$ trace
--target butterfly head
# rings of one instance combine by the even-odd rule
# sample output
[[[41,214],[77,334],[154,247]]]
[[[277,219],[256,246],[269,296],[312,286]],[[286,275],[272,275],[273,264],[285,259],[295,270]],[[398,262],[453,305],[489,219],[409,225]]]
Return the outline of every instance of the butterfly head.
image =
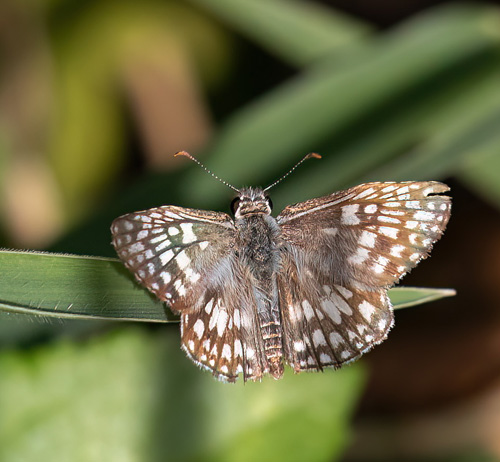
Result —
[[[231,203],[231,210],[236,219],[252,214],[264,214],[269,215],[272,210],[272,202],[269,196],[260,188],[245,188],[240,190],[238,195],[233,200]]]

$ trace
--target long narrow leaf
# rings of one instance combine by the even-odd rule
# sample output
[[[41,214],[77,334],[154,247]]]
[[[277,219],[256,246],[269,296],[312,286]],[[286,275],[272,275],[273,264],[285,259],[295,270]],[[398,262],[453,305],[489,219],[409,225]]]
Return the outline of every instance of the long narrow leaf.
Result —
[[[0,311],[48,317],[75,319],[99,319],[156,322],[168,322],[177,320],[169,310],[135,282],[132,276],[117,259],[28,252],[0,251],[0,264],[3,276],[0,281]],[[450,289],[397,288],[392,290],[390,294],[396,308],[422,303],[451,295]]]
[[[164,305],[136,284],[133,277],[117,259],[29,252],[0,251],[0,266],[2,273],[0,280],[0,310],[18,313],[32,314],[59,318],[106,319],[156,322],[168,322],[174,318]]]

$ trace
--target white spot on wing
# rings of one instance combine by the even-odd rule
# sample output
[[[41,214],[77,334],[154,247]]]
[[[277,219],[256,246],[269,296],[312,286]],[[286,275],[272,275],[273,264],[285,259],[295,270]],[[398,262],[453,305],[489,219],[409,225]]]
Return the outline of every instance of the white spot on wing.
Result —
[[[163,265],[164,265],[168,264],[173,257],[174,256],[174,252],[170,249],[160,254],[160,260],[162,264]]]
[[[227,322],[228,318],[228,315],[226,311],[221,310],[218,317],[217,324],[217,332],[219,336],[222,336],[226,327]]]
[[[335,285],[336,290],[345,298],[348,299],[352,297],[353,295],[353,293],[351,291],[344,287],[337,285]]]
[[[168,236],[164,233],[150,240],[151,245],[152,244],[156,244],[165,240],[166,240]],[[170,242],[171,241],[167,240],[167,245],[171,244],[170,243]]]
[[[195,324],[194,323],[193,329],[199,340],[202,336],[204,331],[204,324],[202,320],[200,319],[198,319]]]
[[[361,235],[359,240],[359,244],[364,245],[362,246],[373,248],[375,245],[376,238],[376,234],[368,231],[364,231]]]
[[[326,298],[321,301],[321,306],[323,310],[336,324],[340,324],[341,320],[341,316],[339,311],[337,307],[329,298]]]
[[[186,294],[186,290],[185,287],[180,279],[177,279],[174,284],[174,287],[177,291],[180,296],[184,296]]]
[[[210,314],[212,310],[213,306],[213,299],[212,299],[206,304],[205,308],[205,312],[208,314]]]
[[[435,216],[434,213],[420,210],[414,213],[413,218],[416,220],[430,221],[434,219]]]
[[[398,235],[398,229],[396,228],[389,227],[383,226],[379,226],[378,229],[380,233],[385,235],[394,239],[397,239]]]
[[[369,256],[369,252],[366,248],[360,247],[359,247],[356,254],[352,255],[348,258],[348,261],[353,264],[362,264]]]
[[[187,255],[185,251],[181,251],[175,258],[176,262],[180,269],[184,269],[189,266],[189,265],[191,261],[189,257]]]
[[[332,362],[332,361],[331,357],[327,354],[325,353],[321,353],[320,356],[320,362],[324,363],[328,363]]]
[[[392,217],[381,215],[379,215],[378,218],[379,221],[387,223],[398,224],[402,222],[399,219]]]
[[[182,230],[183,234],[183,239],[182,241],[184,244],[188,244],[198,240],[193,232],[193,224],[191,223],[181,223],[180,226]]]
[[[185,275],[189,282],[194,283],[196,283],[200,278],[200,274],[195,272],[191,268],[187,268],[185,271]]]
[[[309,320],[314,316],[314,312],[311,305],[308,300],[304,300],[303,302],[302,300],[302,305],[305,316],[307,320]]]
[[[230,359],[231,361],[231,348],[229,344],[224,344],[224,347],[223,345],[221,356],[229,361]]]
[[[375,307],[368,302],[368,301],[365,300],[359,304],[359,308],[360,312],[364,318],[368,321],[371,321],[371,319],[375,312]]]
[[[342,207],[342,211],[341,220],[342,224],[351,225],[355,225],[360,223],[360,220],[356,214],[359,208],[359,204],[351,204]]]
[[[329,235],[334,236],[337,234],[338,230],[337,228],[324,228],[323,231],[324,233]]]
[[[363,191],[354,197],[353,200],[357,200],[365,197],[373,193],[376,190],[372,187],[369,188]]]
[[[239,309],[235,309],[233,314],[233,318],[234,324],[239,330],[240,327],[240,311]]]
[[[333,347],[338,347],[340,344],[344,343],[344,340],[341,335],[336,332],[332,332],[331,334],[330,332],[329,338],[330,342]]]
[[[294,345],[294,347],[295,351],[300,352],[305,351],[305,345],[303,341],[295,341],[293,345]]]
[[[139,242],[136,242],[129,247],[129,253],[131,254],[140,252],[144,251],[145,248],[143,244]]]
[[[162,271],[160,274],[160,276],[165,284],[167,284],[171,281],[171,277],[170,273],[166,272],[167,271]]]
[[[236,339],[234,343],[234,352],[235,356],[241,357],[243,356],[242,347],[241,341],[238,339]]]
[[[316,329],[318,330],[315,330],[312,337],[314,345],[317,347],[321,345],[327,345],[327,343],[323,333],[320,329]]]
[[[405,247],[401,245],[395,245],[391,248],[390,253],[390,254],[396,257],[401,258],[401,252],[404,251]]]

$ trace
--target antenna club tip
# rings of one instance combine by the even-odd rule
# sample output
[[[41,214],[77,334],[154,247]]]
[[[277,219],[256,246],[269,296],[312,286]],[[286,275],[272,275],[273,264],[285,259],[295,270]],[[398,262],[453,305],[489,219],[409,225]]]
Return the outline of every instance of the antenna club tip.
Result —
[[[306,159],[314,158],[319,159],[323,158],[322,157],[320,154],[313,152],[309,153],[306,157]]]
[[[174,157],[180,156],[191,157],[191,155],[185,151],[179,151],[174,154]]]

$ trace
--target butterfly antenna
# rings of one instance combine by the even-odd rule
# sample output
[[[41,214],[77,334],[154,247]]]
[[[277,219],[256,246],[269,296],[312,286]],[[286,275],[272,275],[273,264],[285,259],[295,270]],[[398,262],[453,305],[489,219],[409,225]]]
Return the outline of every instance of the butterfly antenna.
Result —
[[[306,160],[313,158],[321,159],[321,155],[320,155],[316,153],[309,153],[303,158],[292,168],[284,175],[273,183],[265,188],[264,191],[266,191],[270,189],[279,183],[292,173],[296,168]]]
[[[176,153],[175,152],[174,156],[184,156],[188,158],[197,164],[213,177],[228,187],[239,193],[241,192],[236,188],[230,184],[220,178],[212,172],[207,168],[199,161],[190,154],[185,151],[180,151]]]

